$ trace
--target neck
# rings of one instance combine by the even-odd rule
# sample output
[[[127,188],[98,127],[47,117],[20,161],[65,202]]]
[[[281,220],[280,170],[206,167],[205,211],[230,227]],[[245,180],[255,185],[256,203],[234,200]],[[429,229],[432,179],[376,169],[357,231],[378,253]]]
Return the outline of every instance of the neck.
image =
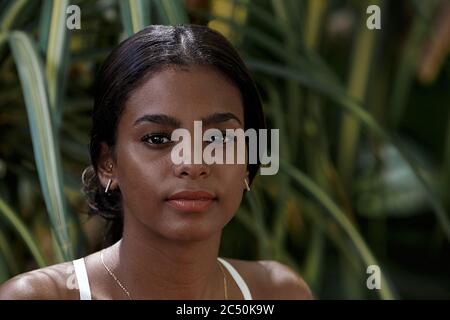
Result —
[[[220,244],[221,231],[208,238],[200,241],[183,241],[167,239],[153,232],[139,222],[129,218],[124,224],[123,238],[104,253],[112,263],[113,270],[122,283],[130,293],[133,299],[224,299],[223,275],[218,264],[217,257]]]

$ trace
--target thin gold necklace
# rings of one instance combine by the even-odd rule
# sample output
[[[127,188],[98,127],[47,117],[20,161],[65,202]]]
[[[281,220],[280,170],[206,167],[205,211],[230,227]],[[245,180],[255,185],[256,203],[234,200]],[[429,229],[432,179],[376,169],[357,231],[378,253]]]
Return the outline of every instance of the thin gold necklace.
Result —
[[[109,267],[105,264],[103,254],[104,249],[103,249],[100,254],[102,263],[105,268],[110,275],[124,292],[127,296],[129,300],[133,300],[130,293],[129,292],[126,288],[119,280]],[[225,300],[228,300],[227,287],[227,282],[226,275],[220,262],[218,260],[217,262],[221,271],[223,275],[224,281],[224,292]]]
[[[227,281],[225,271],[224,271],[222,266],[220,262],[217,259],[217,262],[223,275],[224,283],[224,292],[225,300],[228,300],[227,287]]]
[[[101,252],[101,261],[103,265],[107,271],[120,287],[125,293],[128,297],[129,300],[133,300],[129,292],[125,287],[118,279],[115,274],[111,271],[105,263],[104,260],[103,253],[103,249]]]

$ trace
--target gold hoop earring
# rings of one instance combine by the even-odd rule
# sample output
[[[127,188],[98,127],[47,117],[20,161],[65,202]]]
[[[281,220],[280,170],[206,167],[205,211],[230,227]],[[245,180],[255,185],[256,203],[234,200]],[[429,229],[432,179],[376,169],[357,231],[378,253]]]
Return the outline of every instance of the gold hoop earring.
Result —
[[[249,185],[247,181],[247,178],[244,178],[244,180],[247,192],[248,191],[250,191],[250,189]]]
[[[110,178],[105,189],[105,193],[108,193],[112,180]]]

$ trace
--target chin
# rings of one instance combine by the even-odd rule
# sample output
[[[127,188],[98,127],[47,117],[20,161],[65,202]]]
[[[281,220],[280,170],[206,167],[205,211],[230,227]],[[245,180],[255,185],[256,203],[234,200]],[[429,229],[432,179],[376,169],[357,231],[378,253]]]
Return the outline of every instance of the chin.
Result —
[[[168,228],[162,231],[161,233],[165,238],[170,239],[176,241],[203,241],[209,239],[218,233],[220,233],[223,227],[224,226],[208,223],[195,222],[188,223],[184,222],[182,223],[175,223]]]

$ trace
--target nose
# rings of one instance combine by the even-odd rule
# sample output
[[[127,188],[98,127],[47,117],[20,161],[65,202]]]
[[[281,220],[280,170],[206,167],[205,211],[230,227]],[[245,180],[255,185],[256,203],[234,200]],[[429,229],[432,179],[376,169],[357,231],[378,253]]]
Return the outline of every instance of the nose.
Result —
[[[202,179],[207,178],[210,174],[211,169],[209,165],[205,164],[178,164],[180,165],[175,165],[173,169],[174,173],[175,176],[179,178],[190,178],[194,180],[197,179],[204,178]]]

